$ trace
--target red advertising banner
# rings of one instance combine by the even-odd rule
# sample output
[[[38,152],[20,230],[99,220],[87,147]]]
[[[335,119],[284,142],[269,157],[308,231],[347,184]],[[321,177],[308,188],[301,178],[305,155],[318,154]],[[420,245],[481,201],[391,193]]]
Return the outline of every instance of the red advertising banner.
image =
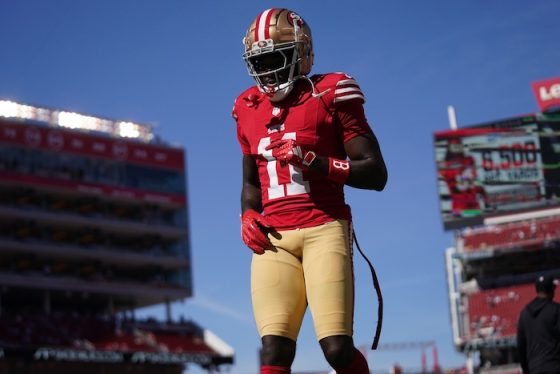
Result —
[[[185,195],[154,192],[130,188],[116,187],[104,185],[97,183],[86,183],[74,181],[68,181],[52,178],[29,175],[24,175],[10,172],[0,171],[0,183],[5,184],[10,184],[51,187],[60,190],[72,191],[92,195],[104,196],[126,200],[140,200],[151,203],[167,204],[186,205],[186,199]]]
[[[560,109],[560,77],[558,77],[531,83],[532,87],[536,97],[539,107],[540,111],[545,112],[550,110],[554,108]]]
[[[69,153],[98,157],[125,162],[176,170],[184,170],[184,153],[182,149],[149,144],[143,144],[131,141],[124,138],[122,139],[85,134],[81,132],[65,130],[58,127],[53,127],[30,125],[5,120],[0,122],[0,143],[14,144],[56,152]]]

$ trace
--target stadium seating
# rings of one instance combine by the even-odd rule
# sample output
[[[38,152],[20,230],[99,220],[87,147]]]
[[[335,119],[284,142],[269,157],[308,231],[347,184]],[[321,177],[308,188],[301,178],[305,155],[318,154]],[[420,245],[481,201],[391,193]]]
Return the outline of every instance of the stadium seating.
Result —
[[[56,312],[48,315],[28,312],[13,313],[4,313],[0,319],[0,346],[25,346],[30,347],[48,346],[105,351],[138,352],[195,353],[215,354],[214,352],[204,341],[201,329],[192,322],[173,323],[138,321],[122,321],[102,315],[94,315]]]
[[[534,284],[525,284],[522,285],[485,290],[468,295],[468,318],[469,322],[467,339],[473,339],[480,338],[485,339],[514,337],[516,334],[518,318],[521,311],[535,296]],[[557,301],[560,300],[560,295],[557,295]]]
[[[560,240],[560,216],[554,216],[536,220],[522,221],[500,225],[488,226],[464,231],[460,239],[461,249],[465,252],[474,252],[482,250],[492,250],[497,249],[504,250],[516,248],[535,248],[550,245],[552,242]]]

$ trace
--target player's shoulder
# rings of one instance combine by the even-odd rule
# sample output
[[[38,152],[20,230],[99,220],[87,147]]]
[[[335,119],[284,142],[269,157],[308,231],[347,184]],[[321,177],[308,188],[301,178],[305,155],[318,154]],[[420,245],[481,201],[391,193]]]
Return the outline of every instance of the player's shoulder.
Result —
[[[342,72],[332,72],[334,73],[318,74],[311,77],[311,78],[315,85],[317,92],[325,92],[325,97],[335,105],[340,103],[352,101],[357,101],[361,103],[365,103],[365,97],[359,85],[354,77]]]
[[[239,94],[235,100],[235,106],[248,106],[245,104],[252,102],[259,101],[263,99],[263,93],[259,91],[258,87],[256,86],[251,86]]]
[[[240,93],[237,97],[237,99],[242,98],[248,96],[252,94],[261,94],[261,93],[256,85],[254,85],[249,87]]]
[[[256,108],[260,102],[265,98],[262,92],[260,92],[257,86],[251,86],[238,95],[234,102],[232,113],[232,115],[236,120],[240,113],[244,111]]]

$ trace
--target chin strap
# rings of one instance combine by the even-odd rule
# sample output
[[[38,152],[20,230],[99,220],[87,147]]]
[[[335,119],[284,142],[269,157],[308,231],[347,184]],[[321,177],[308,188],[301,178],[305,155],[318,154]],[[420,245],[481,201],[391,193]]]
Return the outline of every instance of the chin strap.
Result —
[[[376,350],[378,346],[379,341],[382,327],[383,313],[383,299],[381,290],[380,286],[375,269],[370,261],[361,249],[358,242],[356,237],[355,230],[352,230],[353,239],[360,254],[365,260],[369,266],[371,272],[374,288],[375,288],[378,300],[378,317],[375,334],[372,345],[371,349]]]

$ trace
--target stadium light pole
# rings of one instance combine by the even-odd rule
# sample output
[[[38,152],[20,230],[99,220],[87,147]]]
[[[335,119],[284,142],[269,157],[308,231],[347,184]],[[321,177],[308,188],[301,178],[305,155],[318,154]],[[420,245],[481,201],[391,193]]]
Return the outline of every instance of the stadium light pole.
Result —
[[[453,340],[454,346],[459,346],[461,343],[459,322],[458,313],[458,305],[460,297],[455,281],[457,276],[455,272],[456,268],[454,265],[454,261],[453,255],[457,252],[454,247],[446,248],[445,255],[445,261],[447,276],[448,296],[449,300]]]
[[[453,130],[457,130],[458,128],[457,123],[457,119],[455,109],[452,105],[449,105],[447,108],[450,127]]]

